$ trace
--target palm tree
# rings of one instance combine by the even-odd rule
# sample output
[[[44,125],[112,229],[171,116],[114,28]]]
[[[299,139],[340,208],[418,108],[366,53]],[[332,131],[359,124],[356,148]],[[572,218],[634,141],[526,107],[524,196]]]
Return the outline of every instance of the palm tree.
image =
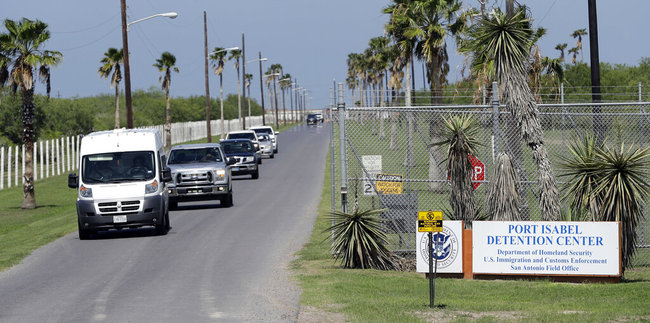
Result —
[[[465,221],[465,226],[469,229],[476,214],[476,207],[473,184],[471,180],[474,168],[470,160],[470,155],[475,155],[477,149],[480,145],[479,134],[480,127],[477,121],[472,117],[468,115],[452,116],[442,119],[442,129],[438,135],[443,140],[432,145],[445,146],[447,150],[447,158],[446,160],[448,173],[451,183],[450,203],[452,207],[454,219]]]
[[[505,14],[498,9],[494,10],[489,16],[482,16],[477,23],[470,28],[469,37],[464,44],[464,50],[472,55],[472,69],[480,69],[486,64],[493,64],[496,78],[500,85],[500,93],[504,104],[518,124],[521,136],[531,150],[538,169],[538,176],[537,180],[540,190],[540,206],[543,220],[558,220],[560,211],[557,186],[555,178],[544,142],[542,130],[538,115],[537,104],[526,79],[527,68],[526,60],[530,53],[530,41],[534,32],[531,26],[531,20],[525,16],[526,12],[521,6],[512,17],[507,18]]]
[[[574,48],[569,49],[568,53],[571,54],[572,54],[571,62],[572,64],[576,64],[577,62],[577,55],[579,51],[579,49],[578,47],[574,47]]]
[[[115,88],[115,129],[120,128],[120,120],[119,97],[119,84],[122,79],[121,70],[121,65],[123,62],[123,49],[118,50],[115,48],[110,48],[104,53],[104,57],[100,61],[101,65],[98,70],[100,77],[107,79],[110,75],[111,79],[110,87]]]
[[[577,29],[579,30],[575,30],[570,36],[574,38],[576,38],[576,49],[577,47],[580,52],[581,56],[581,62],[585,61],[584,60],[583,58],[582,41],[582,36],[588,35],[587,34],[586,29]]]
[[[241,80],[239,66],[240,66],[239,61],[241,57],[242,51],[239,49],[235,49],[230,51],[230,55],[227,59],[232,60],[234,59],[234,67],[237,72],[238,99],[238,116],[240,128],[243,123],[242,119],[241,98]]]
[[[592,136],[583,137],[582,142],[570,146],[571,156],[563,158],[561,165],[565,171],[564,176],[570,177],[565,186],[566,192],[564,198],[569,200],[573,214],[580,216],[585,215],[595,221],[620,221],[622,229],[622,263],[623,271],[629,266],[634,255],[637,238],[637,226],[643,218],[644,203],[650,195],[650,183],[648,179],[647,166],[650,161],[650,146],[641,149],[621,143],[619,149],[610,149],[607,145],[600,143]]]
[[[286,116],[285,95],[285,91],[289,88],[291,87],[292,79],[291,80],[291,75],[287,73],[287,74],[282,75],[282,77],[279,81],[282,93],[283,113],[284,114],[283,119],[283,124],[286,125]]]
[[[250,86],[253,75],[248,73],[245,74],[246,89],[248,92],[248,116],[250,119],[251,115],[251,101]]]
[[[559,58],[561,62],[564,62],[565,56],[564,50],[566,49],[567,45],[567,43],[563,43],[561,44],[557,44],[555,48],[555,49],[560,51],[561,53]]]
[[[456,0],[445,1],[435,0],[394,0],[395,5],[389,7],[383,11],[391,14],[391,27],[387,28],[394,32],[401,32],[402,39],[409,39],[415,46],[415,55],[426,63],[431,95],[431,104],[442,104],[442,88],[449,70],[446,36],[458,37],[467,27],[467,22],[475,10],[462,11],[461,2]],[[429,152],[429,179],[441,178],[442,173],[436,161],[439,154],[432,146]],[[436,132],[440,127],[436,118],[431,118],[429,125],[429,142],[435,142],[440,140],[434,137]],[[430,183],[431,189],[437,190],[441,189],[440,183],[435,182]]]
[[[271,75],[270,77],[272,78],[274,90],[275,112],[275,122],[276,128],[279,128],[279,117],[277,96],[276,85],[276,81],[281,74],[282,76],[283,69],[281,64],[272,64],[269,68],[270,74],[267,70],[267,74]]]
[[[162,88],[165,92],[166,102],[166,119],[165,123],[166,143],[166,148],[169,152],[171,148],[171,119],[170,98],[169,94],[171,79],[171,71],[177,72],[178,74],[179,70],[175,65],[176,61],[176,57],[169,52],[164,52],[161,54],[161,58],[157,59],[155,64],[153,64],[159,71],[164,73],[159,78]]]
[[[225,63],[228,59],[226,57],[227,53],[225,49],[220,47],[215,47],[209,58],[212,62],[212,67],[216,75],[219,75],[220,85],[220,111],[221,117],[221,136],[223,140],[226,132],[225,127],[224,112],[223,89],[223,72]]]
[[[41,21],[24,18],[18,22],[5,18],[4,23],[7,33],[0,34],[0,86],[4,86],[7,82],[14,92],[20,88],[22,99],[23,142],[25,149],[25,166],[23,190],[24,197],[22,204],[22,209],[34,209],[36,205],[34,188],[33,157],[35,135],[34,122],[35,118],[34,95],[34,70],[38,69],[40,78],[45,82],[48,99],[50,94],[50,66],[55,66],[62,60],[63,56],[61,52],[46,50],[41,48],[50,37],[48,25]]]

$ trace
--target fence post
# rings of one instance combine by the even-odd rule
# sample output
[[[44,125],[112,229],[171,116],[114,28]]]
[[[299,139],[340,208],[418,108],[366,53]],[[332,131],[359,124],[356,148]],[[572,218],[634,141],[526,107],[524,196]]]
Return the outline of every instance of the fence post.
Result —
[[[640,81],[638,84],[638,101],[641,102],[642,102],[642,84]]]
[[[40,178],[43,179],[44,174],[44,170],[42,169],[46,166],[44,166],[43,145],[43,141],[40,141],[39,148],[39,152],[40,166],[39,171],[40,169]]]
[[[336,89],[336,81],[334,81],[334,86],[330,91],[330,113],[329,117],[330,121],[330,160],[331,170],[330,174],[331,182],[331,192],[335,192],[336,188],[335,175],[335,145],[333,117],[334,115],[333,111],[336,106],[336,97],[335,93]],[[331,194],[331,212],[335,211],[336,207],[336,199],[335,194]]]
[[[34,183],[38,178],[38,159],[37,161],[38,154],[37,156],[38,141],[35,141],[34,144],[32,154],[33,179]]]
[[[498,86],[497,82],[492,82],[492,103],[491,101],[492,108],[492,120],[493,132],[492,136],[493,152],[493,161],[498,152],[500,152],[499,144],[499,140],[501,137],[500,133],[499,120],[499,93]]]
[[[5,151],[5,147],[3,146],[1,147],[0,148],[0,189],[1,191],[4,187],[4,177],[5,173],[4,171]]]
[[[345,130],[345,103],[343,100],[343,83],[339,83],[338,86],[339,97],[338,98],[337,103],[339,118],[339,126],[340,156],[339,155],[341,167],[340,170],[341,176],[341,205],[343,213],[347,213],[347,186],[346,161]]]
[[[7,159],[7,188],[10,188],[12,185],[12,160],[12,146],[9,146],[8,148]]]

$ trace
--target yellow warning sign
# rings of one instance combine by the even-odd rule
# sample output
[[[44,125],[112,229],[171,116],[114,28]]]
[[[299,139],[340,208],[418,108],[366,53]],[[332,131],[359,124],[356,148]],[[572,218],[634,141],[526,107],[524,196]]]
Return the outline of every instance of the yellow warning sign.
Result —
[[[380,173],[376,175],[376,187],[377,191],[383,194],[402,194],[403,189],[402,182],[402,175],[386,174],[382,174]]]
[[[442,223],[443,215],[442,211],[418,211],[418,232],[443,232],[443,225]]]

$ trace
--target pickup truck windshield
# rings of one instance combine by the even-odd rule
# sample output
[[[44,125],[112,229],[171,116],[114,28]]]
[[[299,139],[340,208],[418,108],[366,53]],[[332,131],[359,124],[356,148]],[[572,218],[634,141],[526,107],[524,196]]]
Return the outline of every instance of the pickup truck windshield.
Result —
[[[202,162],[223,162],[223,157],[219,149],[214,147],[207,147],[205,148],[179,149],[175,149],[171,151],[168,161],[168,164],[178,164]]]
[[[232,142],[222,142],[221,144],[226,154],[241,153],[251,153],[256,151],[250,141],[234,141]]]
[[[115,183],[133,181],[152,180],[155,176],[155,169],[154,165],[155,155],[153,151],[136,151],[132,152],[118,152],[89,155],[83,156],[82,161],[82,181],[87,184],[108,183]]]

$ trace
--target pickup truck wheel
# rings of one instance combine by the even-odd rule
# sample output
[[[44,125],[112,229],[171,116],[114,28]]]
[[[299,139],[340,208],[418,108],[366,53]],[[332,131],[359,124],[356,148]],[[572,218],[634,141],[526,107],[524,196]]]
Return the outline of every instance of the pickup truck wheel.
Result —
[[[274,149],[274,153],[278,153],[278,149],[276,149],[278,148]]]
[[[173,210],[177,209],[178,205],[178,202],[174,201],[170,201],[169,204],[169,210]]]
[[[258,179],[259,177],[259,170],[256,170],[251,176],[252,179]]]
[[[260,155],[260,158],[258,160],[258,164],[262,164],[262,158]]]
[[[221,199],[221,205],[224,207],[231,207],[233,204],[233,199],[232,192],[230,192],[230,193]]]

